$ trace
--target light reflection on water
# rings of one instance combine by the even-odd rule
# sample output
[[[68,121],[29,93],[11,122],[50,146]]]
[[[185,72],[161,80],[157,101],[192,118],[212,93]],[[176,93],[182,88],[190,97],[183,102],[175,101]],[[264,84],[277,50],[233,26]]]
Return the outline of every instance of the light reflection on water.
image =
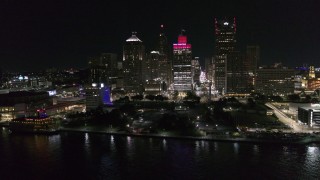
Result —
[[[239,152],[239,143],[235,142],[236,143],[233,143],[235,155],[236,154],[240,153]]]
[[[89,143],[89,137],[88,133],[85,133],[85,145],[87,148],[90,144],[89,145],[90,141]]]
[[[309,146],[308,145],[307,150],[305,161],[305,165],[306,167],[314,169],[316,171],[320,171],[319,169],[320,167],[319,168],[320,154],[319,147],[313,146]]]
[[[167,146],[166,143],[167,145],[166,139],[163,139],[162,141],[163,149],[166,150],[167,150]]]
[[[127,145],[130,150],[133,146],[132,143],[132,138],[129,136],[127,136],[126,140],[127,138]]]
[[[255,144],[253,146],[253,151],[254,155],[257,155],[259,152],[259,146]]]
[[[10,135],[0,132],[0,154],[2,154],[2,164],[0,171],[2,179],[46,179],[50,177],[54,179],[78,178],[83,179],[153,179],[213,179],[226,179],[235,178],[235,173],[238,179],[256,179],[262,177],[266,179],[273,179],[281,177],[295,179],[319,179],[320,155],[320,144],[305,145],[254,144],[246,143],[237,143],[167,139],[134,137],[80,133],[67,133],[51,136],[34,136]],[[12,169],[20,169],[19,173],[12,174]]]
[[[218,142],[214,142],[214,150],[215,152],[218,151]]]

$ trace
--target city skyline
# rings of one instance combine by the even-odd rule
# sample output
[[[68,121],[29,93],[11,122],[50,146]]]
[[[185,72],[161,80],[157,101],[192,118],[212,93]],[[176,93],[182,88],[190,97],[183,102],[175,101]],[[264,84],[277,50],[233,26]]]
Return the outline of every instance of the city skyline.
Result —
[[[296,66],[304,64],[312,64],[319,67],[320,51],[318,44],[320,37],[320,26],[317,26],[317,18],[319,14],[316,9],[320,4],[316,1],[302,1],[298,0],[290,1],[266,1],[252,2],[243,0],[243,1],[232,1],[216,2],[204,1],[200,2],[190,1],[186,2],[180,1],[156,1],[147,5],[140,1],[130,2],[91,2],[83,1],[75,3],[59,2],[46,3],[38,1],[27,2],[9,1],[3,2],[0,8],[0,23],[2,21],[0,49],[1,68],[5,70],[20,71],[37,70],[55,67],[64,68],[76,67],[83,68],[88,66],[88,57],[103,53],[116,53],[120,58],[125,40],[130,37],[132,31],[136,31],[138,36],[144,43],[146,47],[146,53],[156,49],[161,23],[165,28],[165,32],[170,48],[182,29],[185,29],[190,43],[193,45],[193,56],[199,56],[203,66],[205,57],[213,57],[215,36],[214,31],[214,18],[237,17],[237,46],[240,51],[244,51],[246,45],[256,44],[261,47],[261,64],[269,64],[280,62],[289,66]]]

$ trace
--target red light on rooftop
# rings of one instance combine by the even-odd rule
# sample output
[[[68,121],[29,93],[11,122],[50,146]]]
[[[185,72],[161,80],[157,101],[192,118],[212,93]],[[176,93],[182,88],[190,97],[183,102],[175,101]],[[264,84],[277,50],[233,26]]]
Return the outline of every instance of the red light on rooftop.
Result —
[[[187,42],[187,37],[182,35],[181,34],[178,38],[178,43],[180,44],[184,44],[182,43],[186,44]]]

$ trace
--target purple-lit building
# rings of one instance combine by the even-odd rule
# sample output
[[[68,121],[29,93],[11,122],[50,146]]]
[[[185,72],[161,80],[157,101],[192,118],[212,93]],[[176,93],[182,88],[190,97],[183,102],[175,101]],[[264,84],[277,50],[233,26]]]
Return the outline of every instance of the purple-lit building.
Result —
[[[102,83],[101,84],[93,83],[92,85],[87,87],[86,90],[86,108],[87,112],[89,110],[95,109],[100,106],[109,106],[113,105],[112,101],[111,100],[111,95],[110,88]]]

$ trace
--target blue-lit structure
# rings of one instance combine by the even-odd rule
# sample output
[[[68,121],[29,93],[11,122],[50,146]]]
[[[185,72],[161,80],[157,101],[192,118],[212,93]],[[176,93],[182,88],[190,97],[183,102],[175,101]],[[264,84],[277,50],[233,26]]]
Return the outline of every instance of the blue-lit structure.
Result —
[[[303,67],[295,67],[296,70],[304,71],[308,71],[310,69],[307,67],[301,66]]]
[[[110,88],[108,86],[104,86],[104,87],[100,89],[100,95],[102,99],[102,103],[105,105],[113,105],[112,101],[111,103]]]

